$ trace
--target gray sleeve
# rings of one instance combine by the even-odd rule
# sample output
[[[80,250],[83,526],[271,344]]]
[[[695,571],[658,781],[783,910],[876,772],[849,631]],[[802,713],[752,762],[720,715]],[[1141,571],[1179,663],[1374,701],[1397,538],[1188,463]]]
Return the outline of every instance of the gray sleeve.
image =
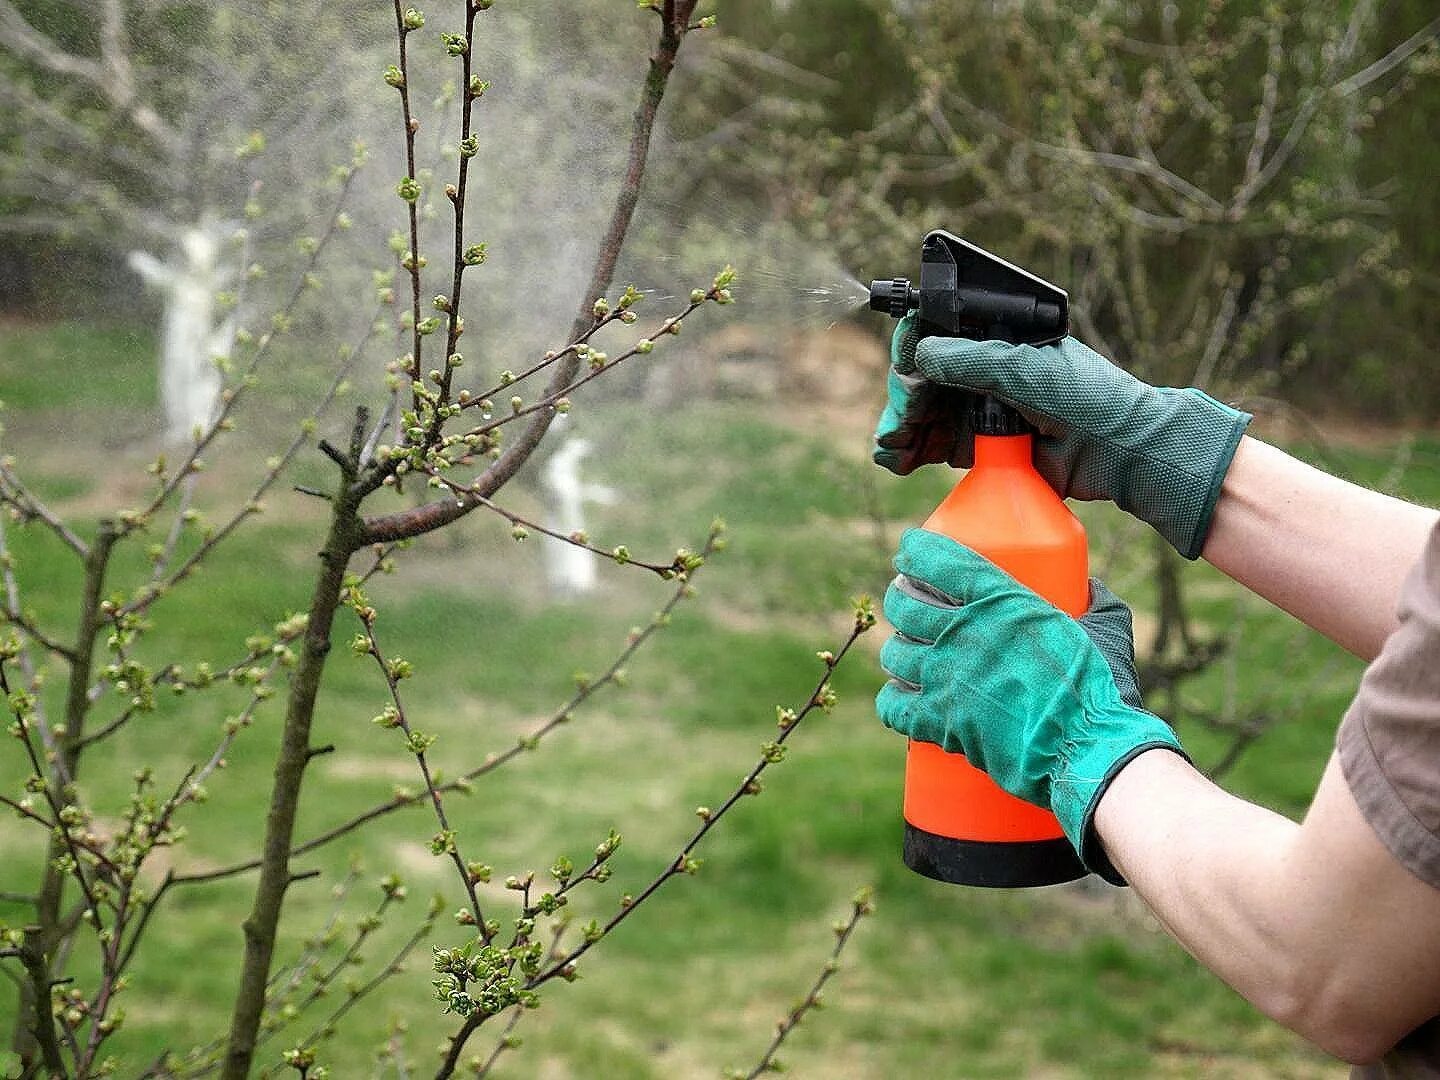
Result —
[[[1364,675],[1359,690],[1341,724],[1336,743],[1343,773],[1362,814],[1389,851],[1415,876],[1440,889],[1440,526],[1436,526],[1419,561],[1404,582],[1397,610],[1400,622]]]

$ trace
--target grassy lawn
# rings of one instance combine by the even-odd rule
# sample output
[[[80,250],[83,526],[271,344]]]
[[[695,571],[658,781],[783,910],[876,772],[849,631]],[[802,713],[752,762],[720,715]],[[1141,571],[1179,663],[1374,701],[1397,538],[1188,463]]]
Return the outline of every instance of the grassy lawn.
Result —
[[[761,797],[742,803],[705,844],[700,874],[678,879],[583,961],[578,983],[551,985],[495,1074],[508,1077],[708,1078],[757,1059],[777,1020],[817,974],[856,886],[875,885],[878,913],[863,925],[820,1013],[794,1035],[784,1055],[796,1076],[1335,1076],[1342,1070],[1264,1019],[1167,940],[1125,891],[1063,888],[1011,894],[944,887],[910,874],[898,860],[903,744],[873,720],[880,628],[838,672],[839,707],[798,732]],[[698,594],[630,665],[626,687],[601,691],[542,745],[448,802],[466,856],[494,864],[497,878],[547,868],[561,852],[581,863],[612,826],[625,836],[611,882],[576,891],[575,920],[604,919],[666,865],[694,826],[693,808],[724,800],[774,733],[774,706],[803,702],[820,670],[813,652],[839,643],[848,625],[848,597],[884,591],[893,540],[944,494],[945,476],[876,477],[863,458],[864,431],[785,423],[781,411],[709,403],[669,414],[628,403],[578,417],[598,446],[595,472],[624,496],[594,516],[593,537],[665,561],[677,545],[697,546],[716,513],[731,524],[730,548],[697,576]],[[671,587],[631,568],[602,567],[602,589],[581,604],[547,599],[537,543],[515,544],[504,521],[474,515],[448,534],[417,543],[372,590],[382,644],[416,663],[406,700],[415,726],[439,736],[431,757],[450,776],[510,747],[570,695],[576,671],[601,672]],[[14,331],[0,340],[0,396],[8,400],[6,447],[34,487],[87,531],[100,513],[135,503],[145,490],[153,383],[146,335],[86,326]],[[1360,665],[1279,614],[1241,602],[1217,575],[1200,565],[1185,569],[1202,623],[1246,619],[1234,672],[1220,665],[1186,688],[1197,701],[1273,701],[1280,720],[1228,778],[1233,789],[1292,815],[1304,810]],[[244,653],[244,639],[305,605],[324,518],[318,503],[286,489],[192,581],[157,605],[138,652],[147,662],[224,665]],[[205,1042],[225,1029],[252,878],[176,890],[135,966],[124,1027],[111,1046],[132,1075],[163,1051]],[[464,898],[447,862],[428,853],[434,818],[423,806],[393,814],[301,861],[322,875],[292,889],[280,963],[291,960],[336,908],[332,888],[356,862],[364,871],[343,903],[336,957],[392,870],[408,882],[411,898],[367,944],[351,979],[364,982],[420,920],[432,892],[453,912]],[[413,759],[370,719],[386,702],[374,666],[339,647],[327,668],[315,742],[338,747],[312,767],[299,832],[308,837],[418,782]],[[85,795],[102,819],[122,813],[135,768],[153,765],[164,789],[213,748],[223,721],[244,699],[233,687],[164,700],[82,764]],[[256,852],[282,707],[279,698],[265,705],[185,820],[190,838],[172,857],[182,869],[214,868]],[[423,1071],[454,1022],[432,998],[426,946],[395,980],[346,1016],[320,1055],[338,1077],[390,1075],[375,1054],[393,1036]],[[45,532],[9,529],[26,605],[62,637],[72,618],[75,567]],[[1440,442],[1344,453],[1338,468],[1440,502]],[[217,518],[236,504],[281,435],[243,421],[230,454],[217,454],[197,498]],[[1083,510],[1111,578],[1144,610],[1146,537],[1104,507]],[[43,835],[12,818],[0,823],[0,890],[24,892],[37,878]],[[340,988],[264,1046],[264,1064],[308,1035],[344,997]],[[1181,732],[1202,764],[1224,752],[1224,738],[1186,725]],[[18,795],[23,761],[13,741],[0,754],[0,790]],[[122,553],[112,586],[144,580],[143,549]],[[482,894],[490,913],[509,921],[514,895],[495,884]],[[513,510],[536,513],[538,497],[523,479],[504,494]],[[13,1023],[13,986],[0,980],[0,1027]],[[442,917],[434,942],[456,946],[466,932]],[[0,921],[24,922],[24,905],[2,903]],[[342,611],[335,639],[343,646],[357,627]],[[116,713],[112,694],[96,705],[95,725]],[[484,1055],[497,1037],[488,1028],[470,1045]],[[327,473],[308,459],[300,471],[312,483]],[[89,942],[75,956],[83,986]]]

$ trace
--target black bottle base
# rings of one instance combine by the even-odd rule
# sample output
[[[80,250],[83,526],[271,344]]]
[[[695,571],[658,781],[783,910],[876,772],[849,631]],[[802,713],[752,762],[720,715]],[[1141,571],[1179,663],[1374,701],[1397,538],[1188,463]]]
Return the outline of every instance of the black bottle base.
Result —
[[[1063,837],[1052,840],[1012,842],[991,842],[962,840],[934,834],[905,822],[903,857],[906,866],[918,873],[941,882],[989,888],[1025,888],[1064,883],[1084,877],[1088,872],[1067,840]]]

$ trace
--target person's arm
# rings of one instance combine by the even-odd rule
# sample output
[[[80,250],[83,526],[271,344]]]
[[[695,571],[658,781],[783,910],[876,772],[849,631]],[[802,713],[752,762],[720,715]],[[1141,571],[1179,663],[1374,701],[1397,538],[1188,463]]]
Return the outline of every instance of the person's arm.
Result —
[[[1372,660],[1396,625],[1396,605],[1401,583],[1419,556],[1440,513],[1337,479],[1253,438],[1243,438],[1226,475],[1201,556],[1226,574],[1362,658]]]
[[[1191,953],[1265,1013],[1344,1060],[1364,1064],[1378,1059],[1409,1031],[1440,1012],[1440,891],[1407,872],[1389,853],[1362,816],[1333,756],[1308,813],[1300,825],[1223,792],[1174,753],[1151,751],[1140,755],[1117,775],[1099,803],[1093,822],[1111,859],[1164,925]]]

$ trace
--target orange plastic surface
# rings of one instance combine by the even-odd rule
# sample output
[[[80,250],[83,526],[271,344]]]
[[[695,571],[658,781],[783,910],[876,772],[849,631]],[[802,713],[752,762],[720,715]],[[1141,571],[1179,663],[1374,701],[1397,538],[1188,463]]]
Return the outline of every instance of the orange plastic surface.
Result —
[[[1089,602],[1087,545],[1083,525],[1032,467],[1032,435],[975,437],[975,464],[923,526],[971,547],[1071,616],[1083,614]],[[965,840],[1009,842],[1056,839],[1064,835],[1054,816],[1005,792],[960,754],[949,754],[936,745],[912,741],[908,747],[903,816],[911,824],[934,834]]]

